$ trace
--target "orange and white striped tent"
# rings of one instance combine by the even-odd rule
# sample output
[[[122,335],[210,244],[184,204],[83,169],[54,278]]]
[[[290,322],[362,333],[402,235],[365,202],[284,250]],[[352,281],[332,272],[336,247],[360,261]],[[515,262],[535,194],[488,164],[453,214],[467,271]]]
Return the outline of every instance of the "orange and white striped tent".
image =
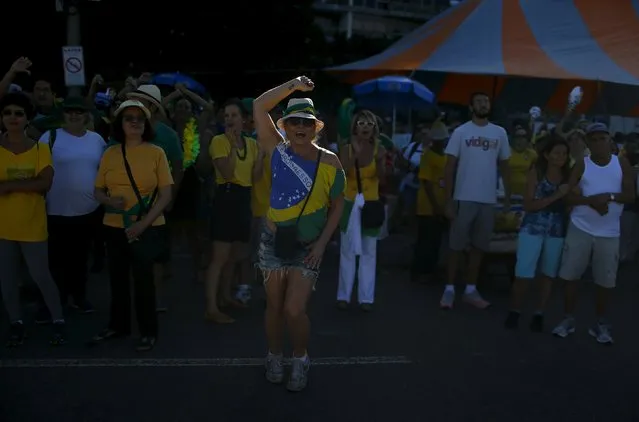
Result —
[[[471,92],[478,91],[492,93],[499,102],[504,101],[509,107],[525,109],[535,104],[549,110],[562,111],[565,107],[568,94],[575,85],[581,85],[586,93],[577,111],[639,116],[639,0],[466,0],[431,20],[381,53],[364,60],[328,69],[347,81],[354,83],[388,74],[411,74],[435,92],[439,102],[466,104]]]

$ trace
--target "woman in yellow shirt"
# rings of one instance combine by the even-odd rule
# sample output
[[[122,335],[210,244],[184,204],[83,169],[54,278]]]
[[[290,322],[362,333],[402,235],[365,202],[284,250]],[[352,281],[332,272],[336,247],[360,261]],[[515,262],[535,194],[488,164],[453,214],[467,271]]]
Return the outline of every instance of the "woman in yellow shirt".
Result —
[[[530,147],[528,132],[523,128],[520,127],[515,130],[511,140],[511,156],[509,160],[509,165],[511,173],[511,194],[523,196],[526,190],[526,182],[528,173],[531,167],[537,161],[537,154],[535,150]]]
[[[385,177],[385,150],[378,142],[379,132],[375,115],[367,110],[361,110],[354,115],[351,124],[352,142],[341,147],[340,157],[347,179],[343,214],[341,220],[340,264],[337,297],[338,308],[345,310],[350,302],[356,274],[357,256],[352,247],[352,236],[361,236],[361,248],[359,256],[358,281],[358,302],[362,311],[371,311],[374,301],[376,274],[376,248],[382,220],[379,227],[362,228],[360,221],[353,222],[353,227],[348,226],[358,193],[362,194],[364,202],[377,203],[382,216],[384,208],[379,201],[379,181]]]
[[[149,110],[138,100],[126,100],[115,112],[115,119],[112,124],[112,137],[117,143],[106,150],[101,160],[95,183],[95,198],[106,208],[103,222],[109,272],[111,297],[109,326],[92,339],[96,343],[131,334],[130,273],[133,277],[134,305],[141,339],[135,350],[142,352],[150,350],[155,346],[158,330],[153,264],[157,257],[165,253],[167,236],[163,212],[171,200],[171,192],[173,181],[165,153],[161,148],[150,143],[155,136],[150,122],[151,116]]]
[[[42,145],[25,136],[25,129],[29,121],[34,115],[34,110],[30,99],[21,93],[12,93],[4,96],[0,101],[0,110],[2,114],[2,125],[7,131],[0,136],[0,209],[2,213],[0,220],[0,284],[4,304],[10,319],[10,330],[7,345],[12,347],[21,345],[25,337],[19,290],[22,277],[21,262],[25,261],[30,275],[39,288],[53,320],[54,334],[51,343],[55,345],[65,343],[64,330],[64,320],[58,289],[49,271],[48,258],[48,247],[47,218],[44,194],[49,190],[53,179],[53,171],[50,151],[48,145]]]
[[[444,174],[447,158],[444,152],[449,138],[449,133],[445,124],[438,120],[431,127],[428,134],[431,144],[430,148],[423,153],[420,162],[418,176],[420,187],[417,196],[417,202],[416,213],[418,221],[417,239],[414,250],[413,261],[411,267],[411,281],[416,282],[422,279],[427,282],[433,282],[439,262],[442,239],[448,228],[448,222],[444,215],[445,196],[444,187]]]
[[[325,248],[338,225],[343,210],[344,173],[336,154],[316,146],[317,137],[324,125],[317,117],[313,101],[308,98],[292,98],[284,114],[276,124],[286,134],[283,138],[269,115],[270,111],[285,98],[297,91],[307,92],[314,88],[313,81],[302,76],[285,83],[262,94],[254,103],[254,120],[256,125],[258,140],[271,160],[272,185],[268,212],[261,236],[259,255],[259,266],[263,273],[266,292],[265,328],[269,350],[266,359],[266,379],[273,383],[283,383],[283,328],[286,321],[293,346],[293,356],[287,390],[300,391],[306,387],[310,365],[307,348],[310,331],[306,307],[319,275],[319,269]]]
[[[262,161],[258,160],[258,148],[255,139],[242,135],[247,112],[239,98],[227,102],[224,107],[225,133],[214,137],[211,141],[209,151],[216,173],[217,190],[213,205],[211,225],[212,255],[205,282],[206,296],[206,311],[205,316],[208,320],[218,323],[233,323],[233,319],[219,310],[219,305],[241,305],[231,297],[231,277],[225,277],[224,285],[220,286],[221,273],[226,268],[233,268],[247,256],[251,232],[252,215],[251,208],[251,186],[262,177]],[[222,303],[218,304],[218,290],[222,296]]]

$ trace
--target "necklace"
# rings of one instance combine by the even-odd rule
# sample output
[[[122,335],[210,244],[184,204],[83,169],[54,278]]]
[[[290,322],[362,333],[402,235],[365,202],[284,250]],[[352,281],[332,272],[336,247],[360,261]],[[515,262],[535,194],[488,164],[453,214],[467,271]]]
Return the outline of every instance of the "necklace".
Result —
[[[237,157],[240,161],[244,161],[246,159],[248,150],[246,141],[245,141],[243,137],[241,139],[243,140],[244,146],[242,150],[244,154],[240,155],[240,149],[236,150],[236,155]]]

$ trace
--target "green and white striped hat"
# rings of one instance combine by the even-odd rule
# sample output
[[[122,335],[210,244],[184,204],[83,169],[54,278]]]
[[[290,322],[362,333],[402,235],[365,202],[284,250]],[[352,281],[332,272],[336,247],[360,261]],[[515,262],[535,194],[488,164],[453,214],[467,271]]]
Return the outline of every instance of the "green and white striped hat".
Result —
[[[283,114],[283,117],[277,121],[277,126],[283,130],[285,119],[296,117],[307,119],[316,120],[316,132],[319,132],[324,126],[324,122],[320,120],[316,117],[317,112],[316,112],[313,101],[309,98],[294,98],[289,101],[287,107]]]

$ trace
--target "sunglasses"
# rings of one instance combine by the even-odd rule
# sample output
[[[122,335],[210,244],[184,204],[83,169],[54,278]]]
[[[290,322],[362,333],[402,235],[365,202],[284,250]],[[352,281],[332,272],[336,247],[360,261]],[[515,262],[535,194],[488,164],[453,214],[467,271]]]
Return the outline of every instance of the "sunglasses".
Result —
[[[3,110],[2,113],[3,116],[7,117],[11,116],[20,117],[25,117],[26,113],[24,111],[20,110]]]
[[[358,127],[371,127],[375,126],[375,123],[370,121],[357,121],[356,123]]]
[[[287,119],[292,126],[297,126],[301,125],[305,127],[311,127],[315,126],[315,121],[314,119],[310,119],[299,117],[292,117]]]
[[[123,121],[130,123],[144,122],[147,119],[143,116],[125,115],[123,117]]]

